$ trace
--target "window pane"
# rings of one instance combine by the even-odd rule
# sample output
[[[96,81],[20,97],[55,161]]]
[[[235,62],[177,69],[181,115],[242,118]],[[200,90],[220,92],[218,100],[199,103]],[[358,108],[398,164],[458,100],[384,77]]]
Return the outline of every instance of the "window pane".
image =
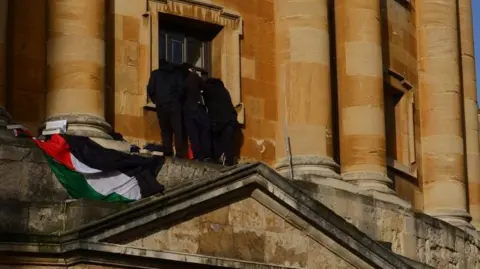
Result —
[[[166,41],[166,37],[165,33],[160,33],[159,36],[159,59],[164,59],[169,60],[166,58],[167,54]]]
[[[205,67],[203,65],[203,49],[202,42],[192,38],[188,38],[187,41],[187,62],[192,64],[197,67],[201,68]]]
[[[170,36],[169,45],[170,46],[169,61],[170,61],[174,63],[179,64],[183,63],[184,59],[184,40],[183,38],[179,38],[175,36]]]

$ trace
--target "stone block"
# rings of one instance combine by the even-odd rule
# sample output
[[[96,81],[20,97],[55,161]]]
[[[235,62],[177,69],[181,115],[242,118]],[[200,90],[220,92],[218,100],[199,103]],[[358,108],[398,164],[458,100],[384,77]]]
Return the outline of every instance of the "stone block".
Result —
[[[255,61],[256,60],[243,57],[241,59],[241,77],[244,78],[255,79],[256,70],[255,67]]]
[[[66,217],[65,212],[66,204],[62,203],[52,203],[50,204],[31,204],[29,208],[28,225],[28,231],[32,233],[42,233],[51,234],[60,232],[64,230],[64,226]]]
[[[230,207],[226,206],[213,211],[207,214],[200,216],[199,219],[200,222],[207,222],[215,224],[227,225],[231,224],[229,221],[230,211]]]
[[[211,226],[209,225],[216,227],[217,224],[205,223],[201,223],[197,217],[192,219],[184,222],[173,226],[168,229],[168,235],[167,248],[172,251],[176,251],[190,253],[199,253],[201,246],[201,237],[203,233],[205,233],[204,227]]]
[[[127,16],[135,17],[139,17],[146,11],[145,8],[145,3],[142,2],[140,5],[137,1],[123,0],[115,0],[114,5],[114,13],[117,14]]]
[[[52,173],[40,149],[36,148],[31,142],[25,139],[20,139],[14,138],[14,140],[0,145],[0,174],[2,174],[2,180],[3,186],[0,190],[0,197],[4,200],[31,201],[59,201],[68,197],[66,192]]]
[[[115,62],[116,66],[121,65],[131,67],[138,67],[138,42],[131,41],[125,40],[120,40],[116,39],[115,42]]]
[[[265,262],[265,253],[266,235],[264,231],[255,230],[239,228],[240,227],[234,227],[233,230],[234,243],[235,257],[236,259],[245,260],[256,262]]]
[[[145,129],[144,122],[142,118],[137,116],[124,115],[120,114],[116,114],[115,117],[115,131],[119,132],[120,133],[126,137],[131,137],[140,138],[144,137]]]
[[[140,19],[141,17],[137,15],[138,16],[123,16],[123,40],[138,41],[139,41]]]
[[[115,92],[115,115],[127,115],[135,117],[143,117],[144,111],[143,105],[144,107],[146,99],[142,95],[135,93],[138,89],[137,82],[130,81],[128,84],[124,84],[124,91],[119,91],[121,90]]]
[[[20,233],[26,233],[28,230],[28,223],[29,211],[28,204],[19,202],[11,201],[0,201],[0,234],[3,232],[10,232],[14,231]]]
[[[230,205],[230,213],[228,219],[231,226],[247,229],[259,230],[264,229],[265,221],[264,222],[263,206],[254,200],[250,198],[242,201],[235,204]]]
[[[308,239],[308,253],[307,268],[329,269],[331,268],[346,269],[355,268],[348,263],[340,257],[336,255],[317,242],[312,239]]]
[[[276,264],[281,266],[301,268],[306,268],[307,264],[308,252],[308,239],[303,235],[299,235],[287,233],[278,233],[266,232],[265,253],[265,258],[266,262]]]
[[[99,201],[93,201],[80,199],[70,202],[64,202],[65,207],[64,212],[65,216],[64,225],[64,230],[70,230],[86,224],[100,219],[104,217],[115,213],[124,209],[129,208],[127,204],[105,202]]]
[[[139,90],[138,77],[138,68],[135,66],[119,64],[115,69],[115,113],[121,114],[125,113],[122,111],[127,104],[125,103],[130,100],[124,100],[125,97],[122,95],[127,94],[136,95],[140,94]],[[128,108],[133,109],[141,110],[143,108],[144,102],[139,103],[134,101],[132,104],[128,103]],[[133,115],[139,114],[138,112]]]
[[[263,99],[250,96],[245,96],[244,101],[246,105],[246,114],[250,117],[257,118],[261,119],[264,118],[265,113],[264,111],[265,103]]]
[[[220,166],[213,165],[178,159],[167,158],[165,164],[157,176],[157,180],[161,183],[165,185],[166,189],[172,189],[178,187],[194,178],[198,178],[208,176],[206,175],[213,176],[220,174]]]
[[[234,235],[232,226],[203,222],[200,229],[201,232],[198,238],[198,242],[199,246],[198,251],[199,254],[214,256],[222,256],[226,258],[235,258],[236,254],[234,242]]]
[[[169,234],[168,230],[162,230],[151,236],[146,237],[138,240],[129,244],[130,245],[140,247],[157,250],[164,250],[168,249],[169,243]]]

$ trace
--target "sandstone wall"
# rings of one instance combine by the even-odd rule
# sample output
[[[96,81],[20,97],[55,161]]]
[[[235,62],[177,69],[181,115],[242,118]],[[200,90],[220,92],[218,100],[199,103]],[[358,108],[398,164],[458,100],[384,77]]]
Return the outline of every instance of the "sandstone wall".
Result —
[[[26,125],[32,132],[36,133],[45,116],[46,71],[46,8],[46,0],[16,0],[10,1],[9,10],[9,29],[7,41],[8,48],[7,77],[7,108],[14,120]]]
[[[142,145],[146,141],[160,141],[160,133],[155,112],[148,111],[143,107],[147,104],[146,93],[146,87],[150,73],[149,66],[150,60],[149,56],[150,46],[149,19],[141,17],[146,11],[146,1],[136,1],[120,0],[110,2],[108,18],[109,29],[107,31],[109,35],[107,43],[107,114],[107,119],[116,131],[121,133],[133,143]]]
[[[147,141],[160,141],[159,130],[155,113],[144,108],[147,102],[145,94],[145,90],[150,71],[150,36],[149,19],[141,16],[146,10],[146,3],[142,1],[117,0],[110,2],[107,17],[108,22],[107,37],[107,94],[106,117],[116,130],[124,134],[131,142],[142,144]],[[273,162],[275,154],[275,128],[277,120],[277,105],[276,86],[274,0],[259,0],[248,3],[242,1],[213,0],[209,3],[237,12],[242,17],[244,24],[244,34],[241,40],[241,101],[245,104],[246,116],[242,140],[241,155],[245,158]],[[9,81],[8,108],[15,120],[24,124],[35,131],[42,122],[45,116],[46,62],[46,0],[17,0],[10,7],[10,14],[12,29],[9,35],[9,46],[11,54],[8,67],[11,77]],[[388,46],[384,46],[387,66],[404,76],[412,83],[416,83],[415,45],[414,22],[410,11],[401,5],[401,1],[391,1],[383,0],[387,28],[384,34],[388,39]],[[402,129],[397,132],[404,138],[397,140],[398,151],[405,155],[406,131]],[[219,66],[221,61],[214,50],[213,68],[214,74],[219,75]],[[399,121],[405,123],[404,119],[400,117]]]
[[[317,188],[307,187],[312,196],[354,225],[372,239],[392,243],[392,250],[396,253],[411,259],[421,262],[438,269],[449,269],[454,268],[471,269],[480,267],[480,241],[475,237],[451,225],[427,215],[406,209],[396,205],[376,200],[373,198],[323,186]]]
[[[404,92],[395,105],[390,93],[386,88],[387,138],[387,151],[389,159],[389,176],[394,182],[396,192],[398,196],[410,202],[416,209],[423,210],[423,201],[421,185],[416,174],[416,168],[418,164],[416,156],[418,148],[415,141],[419,136],[419,132],[415,130],[415,123],[418,128],[418,121],[414,119],[414,100],[418,85],[417,64],[417,49],[415,15],[415,10],[402,0],[381,0],[383,27],[382,33],[383,37],[383,54],[384,68],[390,71],[385,79],[389,84]],[[413,87],[408,90],[393,73],[400,75]],[[394,122],[389,123],[388,117],[394,117]]]
[[[110,23],[114,29],[109,30],[114,34],[114,41],[108,45],[111,52],[108,68],[110,72],[109,84],[107,90],[110,90],[110,102],[107,109],[107,117],[113,125],[115,130],[125,135],[132,142],[141,144],[147,141],[156,141],[160,140],[157,120],[154,111],[147,111],[144,107],[147,103],[145,92],[150,72],[150,58],[149,21],[140,15],[146,11],[145,3],[141,1],[137,2],[125,0],[118,0],[112,3]],[[272,0],[260,0],[249,3],[239,0],[231,1],[215,0],[210,3],[239,13],[244,21],[244,35],[241,41],[241,97],[246,109],[246,114],[241,153],[244,157],[257,160],[272,161],[275,155],[273,141],[275,136],[276,108],[275,81],[274,44],[274,5]],[[222,37],[218,36],[214,41],[213,56],[213,73],[217,76],[221,73],[218,66],[222,64],[220,46],[214,45]]]
[[[416,86],[418,80],[417,73],[417,46],[414,10],[413,10],[401,3],[409,2],[402,0],[381,0],[384,14],[387,21],[384,31],[384,35],[388,35],[388,47],[384,47],[386,59],[384,59],[388,67],[399,73]]]

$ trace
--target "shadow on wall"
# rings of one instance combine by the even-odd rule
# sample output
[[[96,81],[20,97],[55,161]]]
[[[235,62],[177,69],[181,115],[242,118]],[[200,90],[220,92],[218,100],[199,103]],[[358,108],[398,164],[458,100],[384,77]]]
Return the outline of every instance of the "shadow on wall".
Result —
[[[115,61],[115,26],[114,1],[105,1],[107,15],[105,27],[106,52],[106,63],[105,67],[106,73],[105,84],[105,117],[107,122],[112,125],[112,130],[116,130],[114,125],[115,121],[115,68],[116,70]]]

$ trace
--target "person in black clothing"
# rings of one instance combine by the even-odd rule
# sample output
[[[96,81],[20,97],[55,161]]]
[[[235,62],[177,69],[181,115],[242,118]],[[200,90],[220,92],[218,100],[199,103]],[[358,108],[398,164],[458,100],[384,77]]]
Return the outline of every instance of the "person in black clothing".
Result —
[[[222,159],[224,164],[229,166],[234,164],[235,134],[238,128],[237,113],[234,107],[229,93],[220,79],[210,78],[206,80],[206,87],[203,93],[209,116],[212,122],[213,157],[217,160]]]
[[[150,79],[147,88],[148,95],[151,100],[156,106],[156,111],[161,131],[162,142],[164,147],[164,156],[173,156],[173,138],[175,135],[175,147],[176,157],[182,158],[186,158],[187,154],[187,150],[184,131],[183,133],[182,114],[181,99],[183,95],[183,81],[181,73],[176,68],[174,65],[162,59],[159,64],[159,68],[151,73]]]
[[[201,161],[208,161],[211,157],[211,134],[210,121],[203,101],[202,92],[205,87],[205,83],[196,72],[191,64],[185,63],[180,67],[183,69],[184,83],[184,92],[185,92],[183,105],[184,121],[187,135],[190,140],[192,151],[195,159]]]

